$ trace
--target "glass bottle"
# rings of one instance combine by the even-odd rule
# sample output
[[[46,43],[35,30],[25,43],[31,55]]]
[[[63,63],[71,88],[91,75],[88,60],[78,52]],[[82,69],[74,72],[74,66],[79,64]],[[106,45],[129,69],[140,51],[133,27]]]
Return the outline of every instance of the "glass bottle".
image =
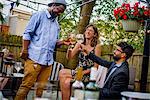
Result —
[[[82,81],[83,73],[83,67],[79,66],[76,71],[75,79],[76,81],[71,85],[75,88],[84,88],[84,85]]]

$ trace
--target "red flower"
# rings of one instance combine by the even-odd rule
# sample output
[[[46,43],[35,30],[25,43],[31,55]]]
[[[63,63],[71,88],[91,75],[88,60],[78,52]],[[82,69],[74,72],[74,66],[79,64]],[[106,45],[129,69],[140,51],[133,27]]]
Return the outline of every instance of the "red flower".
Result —
[[[115,17],[118,13],[119,15],[119,11],[115,9],[114,12]]]
[[[123,15],[123,19],[126,20],[127,20],[127,15]]]
[[[144,6],[140,7],[139,4],[141,3],[137,2],[136,2],[133,7],[129,6],[131,5],[127,3],[123,3],[121,7],[116,8],[114,11],[114,15],[117,21],[122,20],[122,19],[125,20],[131,19],[134,20],[142,21],[148,18],[150,18],[150,9]]]
[[[138,13],[140,12],[137,11],[133,12],[134,17],[135,16],[138,16],[140,14]]]
[[[148,16],[149,12],[148,11],[144,11],[144,15],[147,16]]]
[[[124,11],[122,11],[122,13],[121,11],[119,15],[122,16],[124,15]]]
[[[127,4],[123,3],[122,6],[123,7]]]
[[[136,2],[134,5],[134,7],[137,7],[138,9],[139,3],[140,2]]]
[[[130,8],[130,4],[126,4],[125,7],[129,8],[128,7]]]

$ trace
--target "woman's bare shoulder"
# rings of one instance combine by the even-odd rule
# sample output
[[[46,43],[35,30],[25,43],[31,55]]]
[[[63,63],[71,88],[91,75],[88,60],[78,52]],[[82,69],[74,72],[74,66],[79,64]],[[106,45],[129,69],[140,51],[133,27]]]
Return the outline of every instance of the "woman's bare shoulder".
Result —
[[[101,45],[99,44],[97,44],[95,48],[98,49],[96,48],[101,49]]]

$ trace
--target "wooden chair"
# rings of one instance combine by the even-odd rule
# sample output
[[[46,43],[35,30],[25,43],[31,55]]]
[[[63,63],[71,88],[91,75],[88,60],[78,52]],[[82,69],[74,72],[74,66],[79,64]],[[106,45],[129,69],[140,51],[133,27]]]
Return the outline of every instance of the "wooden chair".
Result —
[[[52,65],[52,69],[51,74],[49,80],[52,81],[58,81],[59,80],[58,77],[59,71],[64,68],[63,64],[62,64],[58,62],[54,62]]]
[[[135,87],[135,81],[136,69],[133,67],[129,67],[129,81],[128,90],[130,91],[134,91]]]
[[[3,66],[3,62],[4,52],[0,52],[0,73],[2,73]]]

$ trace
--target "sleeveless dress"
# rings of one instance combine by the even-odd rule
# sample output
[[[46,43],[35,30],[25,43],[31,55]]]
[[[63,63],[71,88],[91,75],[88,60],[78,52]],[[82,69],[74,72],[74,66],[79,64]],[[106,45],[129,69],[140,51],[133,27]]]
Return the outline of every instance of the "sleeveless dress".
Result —
[[[83,67],[83,70],[85,70],[89,69],[94,66],[94,62],[88,58],[82,53],[84,52],[80,52],[78,57],[79,61],[79,62],[78,66]],[[90,52],[93,52],[94,54],[94,49]]]
[[[88,58],[82,53],[84,52],[80,52],[78,58],[79,60],[78,67],[83,67],[83,70],[92,69],[90,68],[94,66],[94,62]],[[82,79],[84,83],[85,82],[88,82],[90,77],[90,72],[89,74],[85,74]],[[94,53],[95,48],[90,52],[93,52]]]

